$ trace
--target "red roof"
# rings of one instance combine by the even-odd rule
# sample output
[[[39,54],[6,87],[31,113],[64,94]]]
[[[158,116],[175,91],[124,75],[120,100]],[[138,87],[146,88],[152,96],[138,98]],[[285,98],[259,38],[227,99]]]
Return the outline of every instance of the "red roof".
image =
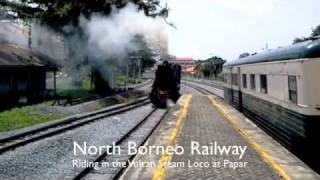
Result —
[[[184,58],[177,58],[174,60],[181,61],[194,61],[194,59],[190,57],[186,57]]]

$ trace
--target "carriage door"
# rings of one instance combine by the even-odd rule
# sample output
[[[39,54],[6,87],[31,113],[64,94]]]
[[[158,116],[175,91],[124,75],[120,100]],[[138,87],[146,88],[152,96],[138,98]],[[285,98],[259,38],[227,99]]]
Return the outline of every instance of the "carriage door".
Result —
[[[241,71],[240,67],[237,67],[237,77],[238,75],[237,79],[238,83],[237,82],[238,87],[237,89],[238,91],[239,111],[242,112],[242,90],[241,92],[242,86],[242,82],[241,84],[242,80],[241,82],[242,77],[241,75]]]
[[[232,105],[234,101],[233,83],[233,77],[234,79],[232,69],[233,69],[231,66],[230,71],[230,100],[229,100]]]

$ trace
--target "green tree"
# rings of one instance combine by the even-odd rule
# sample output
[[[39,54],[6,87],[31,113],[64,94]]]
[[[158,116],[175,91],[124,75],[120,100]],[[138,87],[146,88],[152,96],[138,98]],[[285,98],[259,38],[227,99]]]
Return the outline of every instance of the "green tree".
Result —
[[[293,40],[293,44],[299,43],[307,40],[306,39],[305,37],[302,38],[296,38]]]
[[[318,36],[320,36],[320,26],[319,24],[316,28],[312,29],[312,31],[309,37],[296,38],[293,40],[293,44],[299,43],[305,41],[313,39]]]
[[[210,74],[211,76],[214,75],[215,79],[220,72],[221,74],[223,64],[225,64],[223,63],[227,62],[220,57],[214,56],[208,59],[210,66]]]
[[[86,47],[88,40],[81,26],[80,17],[84,17],[89,19],[92,14],[99,14],[103,16],[109,16],[114,9],[120,9],[125,7],[129,3],[135,4],[140,11],[144,12],[145,15],[151,17],[162,17],[165,19],[168,15],[169,10],[166,6],[162,7],[160,4],[160,0],[75,0],[18,0],[14,1],[10,0],[0,0],[0,7],[2,7],[11,14],[15,15],[16,18],[22,19],[26,22],[31,22],[31,20],[39,21],[42,25],[46,25],[62,36],[64,40],[64,46],[68,55],[67,61],[69,61],[68,64],[72,64],[69,71],[74,72],[78,72],[81,66],[83,66],[88,57],[83,51]],[[108,83],[101,77],[101,73],[95,73],[95,80],[96,89],[106,89]],[[75,77],[75,84],[79,80]]]
[[[130,71],[129,74],[134,77],[138,75],[139,74],[144,72],[146,68],[151,67],[155,64],[155,54],[152,49],[143,35],[138,34],[133,37],[133,38],[130,43],[131,47],[129,51],[129,60],[130,58],[129,67]]]
[[[311,35],[312,37],[319,36],[320,36],[320,25],[317,26],[317,27],[313,29]]]
[[[198,61],[196,65],[195,69],[197,73],[202,75],[205,77],[210,77],[214,76],[216,78],[219,73],[221,73],[223,64],[226,62],[225,60],[220,57],[214,56],[210,58],[209,58],[206,60],[202,61]]]
[[[114,0],[110,1],[106,0],[87,0],[89,1],[81,0],[76,1],[72,0],[19,0],[15,1],[7,0],[0,0],[0,6],[5,7],[12,12],[16,14],[17,18],[26,19],[39,19],[43,23],[58,31],[62,31],[62,29],[65,25],[69,25],[71,24],[76,27],[79,25],[79,17],[82,16],[89,18],[93,13],[99,13],[103,15],[110,15],[113,6],[119,9],[125,7],[129,3],[137,4],[138,9],[144,12],[146,16],[154,17],[158,16],[167,17],[168,15],[168,7],[160,7],[160,0]]]
[[[156,55],[150,45],[151,44],[148,44],[144,36],[142,35],[136,35],[133,39],[132,41],[134,49],[134,51],[133,53],[137,56],[141,57],[142,63],[142,71],[143,71],[147,68],[152,67],[155,63],[155,55]]]

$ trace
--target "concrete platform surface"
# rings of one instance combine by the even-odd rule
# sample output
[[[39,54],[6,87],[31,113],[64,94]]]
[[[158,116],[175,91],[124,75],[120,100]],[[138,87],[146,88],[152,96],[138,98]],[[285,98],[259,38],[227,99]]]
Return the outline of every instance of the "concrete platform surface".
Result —
[[[281,146],[277,146],[274,140],[262,132],[253,124],[238,112],[227,105],[218,98],[199,95],[194,95],[189,101],[188,96],[184,96],[179,100],[178,105],[172,108],[167,118],[162,122],[158,128],[147,142],[145,146],[160,146],[167,147],[171,146],[176,151],[161,153],[153,153],[145,155],[137,155],[134,160],[141,165],[128,167],[120,179],[223,179],[309,179],[319,179],[319,176],[316,174]],[[276,159],[269,161],[274,157],[264,152],[272,153],[269,148],[279,148],[273,151],[282,156],[282,162]],[[254,143],[255,141],[267,144],[266,150],[257,148]],[[238,122],[230,122],[233,117]]]
[[[186,166],[182,168],[168,168],[167,179],[250,179],[280,179],[272,170],[257,154],[243,138],[239,134],[225,119],[216,108],[212,107],[210,100],[205,96],[194,96],[192,100],[190,108],[181,133],[177,140],[177,144],[185,147],[185,151],[184,155],[173,155],[171,161],[172,162],[185,162]],[[212,148],[214,152],[206,152],[206,147]],[[221,151],[224,147],[226,151]],[[199,145],[199,148],[194,147]],[[199,165],[205,163],[201,166]]]

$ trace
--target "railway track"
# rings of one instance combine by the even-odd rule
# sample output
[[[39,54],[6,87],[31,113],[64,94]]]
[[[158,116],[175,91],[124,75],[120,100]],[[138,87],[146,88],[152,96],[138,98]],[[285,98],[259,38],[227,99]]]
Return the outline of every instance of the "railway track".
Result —
[[[192,83],[200,84],[212,87],[214,88],[223,90],[223,85],[219,83],[213,82],[209,83],[211,82],[196,81],[198,80],[188,79],[182,79],[185,81],[194,82]]]
[[[153,80],[147,80],[147,81],[138,85],[132,87],[130,88],[137,89],[138,89],[138,90],[146,87],[150,87],[153,83]]]
[[[208,95],[212,95],[217,96],[223,99],[224,98],[207,89],[197,85],[189,83],[185,83],[188,84],[186,85],[198,91],[203,94]]]
[[[125,112],[145,105],[150,103],[149,98],[145,96],[133,102],[127,104],[117,105],[110,108],[106,108],[101,110],[89,113],[79,116],[74,116],[70,118],[35,129],[18,134],[5,138],[0,139],[0,155],[6,152],[27,144],[46,138],[66,132],[66,131],[71,130],[102,119],[107,117]]]
[[[139,147],[145,143],[151,135],[156,128],[157,128],[161,121],[165,116],[169,110],[164,111],[161,115],[161,117],[153,117],[157,119],[156,120],[154,125],[147,125],[148,121],[152,119],[153,115],[159,110],[157,109],[153,109],[140,121],[132,128],[115,142],[114,146],[119,146],[126,151],[127,147],[128,147],[127,142],[135,142],[137,145]],[[88,167],[79,172],[72,180],[89,179],[93,179],[97,178],[95,175],[99,176],[98,179],[104,176],[109,176],[103,179],[119,179],[122,174],[128,166],[130,161],[136,156],[134,155],[120,155],[121,162],[125,162],[127,167],[116,168],[115,172],[108,174],[104,174],[103,168],[100,172],[92,167]],[[106,151],[100,155],[92,162],[96,163],[105,162],[112,162],[120,157],[117,155],[108,155]],[[139,137],[135,137],[135,134],[139,134],[139,131],[144,134],[143,138]]]

